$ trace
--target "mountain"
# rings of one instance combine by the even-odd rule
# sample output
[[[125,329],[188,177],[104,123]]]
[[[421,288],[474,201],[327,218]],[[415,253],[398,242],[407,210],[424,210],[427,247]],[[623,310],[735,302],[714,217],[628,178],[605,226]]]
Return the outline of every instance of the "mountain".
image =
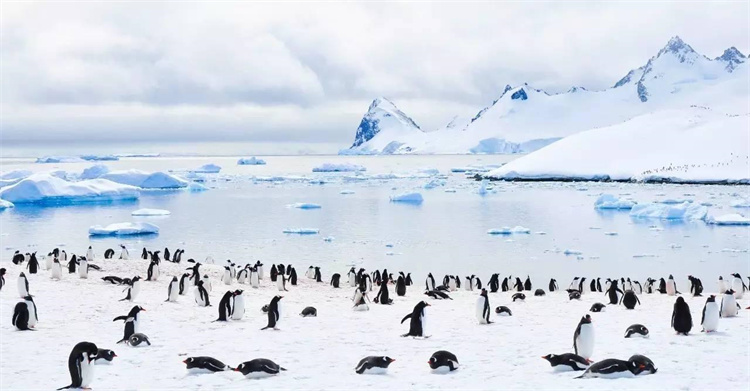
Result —
[[[564,93],[551,94],[527,84],[505,87],[497,99],[473,115],[458,115],[443,128],[427,133],[421,132],[413,121],[388,102],[394,109],[414,125],[406,132],[400,121],[395,122],[391,132],[389,125],[380,124],[377,132],[362,132],[363,125],[371,117],[372,105],[357,131],[357,141],[362,133],[367,133],[369,147],[362,148],[362,143],[353,145],[346,153],[478,154],[501,153],[528,153],[550,144],[562,138],[582,131],[614,125],[645,114],[660,110],[688,108],[692,106],[709,107],[719,112],[733,114],[745,114],[747,110],[748,82],[747,57],[732,46],[720,56],[712,59],[698,53],[676,35],[654,56],[642,66],[630,71],[610,88],[596,92],[576,85]]]
[[[354,141],[350,149],[365,153],[380,153],[389,154],[410,152],[407,143],[418,143],[426,135],[415,122],[400,110],[388,99],[382,97],[374,100],[369,107],[367,112],[363,117],[356,132]]]

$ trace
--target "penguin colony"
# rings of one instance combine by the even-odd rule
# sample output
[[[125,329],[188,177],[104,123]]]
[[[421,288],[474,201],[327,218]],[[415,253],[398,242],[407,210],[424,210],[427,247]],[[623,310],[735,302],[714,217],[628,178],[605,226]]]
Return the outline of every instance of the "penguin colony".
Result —
[[[671,274],[666,280],[648,278],[644,284],[629,278],[606,279],[603,286],[600,278],[575,277],[566,290],[569,300],[580,300],[581,295],[597,294],[607,299],[608,304],[634,310],[641,304],[638,295],[658,293],[676,297],[670,323],[677,335],[689,335],[694,326],[689,307]],[[55,249],[39,262],[35,253],[22,254],[16,250],[11,263],[23,269],[18,275],[17,288],[21,301],[14,307],[11,324],[19,331],[35,331],[39,318],[32,287],[25,273],[37,274],[46,269],[52,281],[64,278],[63,261],[71,278],[89,279],[91,270],[103,272],[102,268],[90,262],[97,259],[90,245],[85,256],[80,257]],[[614,359],[592,360],[595,349],[595,322],[590,314],[584,314],[573,332],[571,352],[541,356],[555,369],[583,371],[579,378],[636,376],[657,373],[657,368],[647,356],[636,354],[626,360]],[[451,300],[450,294],[460,289],[478,292],[475,314],[478,325],[493,324],[489,293],[509,292],[513,303],[526,301],[525,291],[532,291],[533,285],[529,276],[523,281],[518,277],[507,276],[500,282],[500,274],[491,274],[485,287],[476,275],[467,276],[462,280],[459,276],[445,275],[439,286],[430,272],[425,280],[424,295],[434,301]],[[259,261],[241,266],[228,260],[220,280],[214,283],[201,270],[201,263],[187,258],[188,266],[180,276],[172,276],[167,285],[165,302],[177,303],[193,289],[195,304],[200,307],[213,307],[210,297],[214,285],[240,283],[257,289],[266,278],[264,265]],[[352,268],[344,275],[333,273],[329,284],[333,289],[344,288],[353,289],[352,311],[369,311],[369,304],[388,305],[393,304],[389,287],[393,287],[397,298],[405,296],[407,287],[415,285],[409,273],[400,272],[395,276],[386,270],[368,273],[362,268]],[[741,276],[735,272],[730,280],[718,279],[719,296],[708,295],[701,315],[701,332],[711,333],[719,329],[719,319],[737,316],[740,308],[737,302],[748,289]],[[142,283],[158,283],[161,275],[161,262],[181,263],[184,250],[165,251],[149,251],[144,247],[140,257],[148,262],[145,281],[138,275],[130,277],[108,275],[101,277],[102,283],[122,288],[126,296],[119,301],[137,302]],[[112,363],[117,356],[113,350],[100,348],[92,342],[80,342],[73,347],[68,360],[68,369],[72,384],[61,388],[88,388],[94,381],[94,364]],[[189,372],[204,373],[235,371],[248,378],[260,378],[278,375],[287,369],[268,359],[258,358],[230,367],[212,356],[193,356],[182,360]],[[148,336],[141,332],[139,319],[147,309],[135,304],[126,315],[114,316],[113,322],[123,321],[123,339],[112,343],[144,348],[152,346]],[[228,322],[242,320],[247,311],[242,289],[226,290],[216,307],[219,317],[212,322]],[[408,330],[402,337],[429,338],[427,323],[430,304],[422,299],[400,320],[403,325],[408,319]],[[287,292],[289,287],[297,285],[297,273],[294,265],[270,265],[268,277],[280,292]],[[267,318],[267,325],[259,330],[279,330],[287,313],[283,311],[283,294],[277,294],[261,309]],[[429,356],[428,367],[435,373],[456,371],[459,367],[458,358],[451,352],[440,350]],[[353,368],[357,374],[384,373],[395,359],[387,356],[366,356]],[[649,337],[649,329],[641,324],[633,324],[625,330],[624,338]],[[310,266],[303,275],[308,279],[324,284],[320,267]],[[702,296],[703,288],[701,280],[690,275],[690,296]],[[318,317],[317,308],[308,305],[298,313],[302,317]],[[511,308],[499,306],[494,309],[495,316],[512,316]],[[595,302],[589,310],[594,313],[605,312],[607,305]],[[128,249],[121,244],[118,260],[130,260]],[[550,292],[560,291],[556,279],[550,279],[548,286]],[[114,249],[107,249],[102,260],[113,260],[116,256]],[[0,293],[5,285],[6,268],[0,268]],[[546,296],[544,289],[536,288],[532,296]],[[371,292],[377,292],[371,301]]]

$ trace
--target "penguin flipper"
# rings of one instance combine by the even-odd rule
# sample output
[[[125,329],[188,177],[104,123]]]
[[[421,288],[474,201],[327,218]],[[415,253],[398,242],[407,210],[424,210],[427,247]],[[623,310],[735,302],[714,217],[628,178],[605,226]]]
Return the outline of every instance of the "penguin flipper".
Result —
[[[401,321],[400,323],[403,324],[405,320],[409,319],[410,317],[411,319],[412,314],[407,314]]]
[[[113,323],[114,321],[123,320],[123,321],[127,320],[128,316],[119,316],[113,319]]]
[[[73,384],[66,386],[56,389],[58,391],[65,389],[67,389],[74,388]]]

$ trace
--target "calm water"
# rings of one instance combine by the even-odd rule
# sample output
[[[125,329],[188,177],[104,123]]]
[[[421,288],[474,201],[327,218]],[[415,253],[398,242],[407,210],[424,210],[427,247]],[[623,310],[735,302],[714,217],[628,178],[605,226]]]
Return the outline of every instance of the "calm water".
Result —
[[[557,278],[566,283],[573,275],[630,276],[642,279],[673,274],[685,282],[687,273],[701,277],[708,290],[714,290],[716,276],[737,272],[750,275],[750,230],[746,227],[713,227],[701,222],[671,222],[631,219],[626,212],[598,212],[592,207],[596,196],[604,192],[628,196],[642,203],[674,197],[712,203],[708,214],[747,213],[729,206],[729,201],[750,192],[747,187],[572,183],[494,183],[494,191],[484,196],[478,195],[479,182],[467,180],[464,174],[450,172],[451,167],[498,164],[511,160],[513,156],[415,156],[397,157],[279,156],[265,158],[267,166],[236,166],[237,157],[183,158],[131,158],[106,163],[111,169],[186,170],[211,162],[224,167],[221,174],[205,174],[210,190],[202,193],[174,192],[144,192],[138,203],[52,207],[18,207],[0,213],[0,225],[3,262],[8,262],[14,249],[31,249],[46,253],[56,246],[64,246],[69,252],[82,253],[90,243],[99,254],[122,243],[138,253],[140,248],[186,248],[186,257],[202,260],[209,256],[220,262],[229,259],[242,263],[259,259],[267,263],[292,263],[303,269],[311,264],[323,266],[324,275],[344,271],[352,264],[412,272],[419,280],[428,271],[438,274],[479,274],[484,281],[491,272],[530,275],[535,279]],[[90,240],[86,232],[91,225],[129,221],[150,221],[162,229],[158,237]],[[37,171],[59,169],[77,173],[92,163],[43,165],[28,159],[3,159],[2,171],[22,168]],[[370,179],[354,178],[352,173],[313,174],[310,169],[324,162],[351,162],[365,166]],[[420,206],[389,203],[390,194],[419,190],[426,200]],[[415,177],[420,168],[435,167],[444,175],[445,185],[428,190],[421,188],[432,179]],[[173,212],[168,218],[134,218],[129,213],[139,208],[162,208]],[[486,234],[487,229],[520,225],[532,231],[529,235],[494,236]],[[283,229],[300,227],[320,229],[320,234],[303,236],[282,234]],[[294,202],[313,202],[323,206],[319,210],[303,210],[286,207]],[[373,175],[390,173],[405,174],[405,179],[372,179]],[[292,176],[279,182],[260,181],[255,177]],[[565,255],[564,250],[579,250],[581,255]],[[311,184],[308,179],[324,179],[324,184]],[[340,195],[345,188],[355,194]]]

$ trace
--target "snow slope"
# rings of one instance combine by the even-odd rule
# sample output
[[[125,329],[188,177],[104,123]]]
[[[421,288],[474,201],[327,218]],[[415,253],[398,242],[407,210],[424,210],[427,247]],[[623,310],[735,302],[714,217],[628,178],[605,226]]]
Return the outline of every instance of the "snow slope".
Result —
[[[415,122],[400,110],[388,99],[382,97],[374,100],[363,117],[357,130],[354,141],[350,149],[353,154],[361,153],[365,154],[376,153],[391,154],[408,152],[410,143],[416,143],[425,139],[425,134]]]

